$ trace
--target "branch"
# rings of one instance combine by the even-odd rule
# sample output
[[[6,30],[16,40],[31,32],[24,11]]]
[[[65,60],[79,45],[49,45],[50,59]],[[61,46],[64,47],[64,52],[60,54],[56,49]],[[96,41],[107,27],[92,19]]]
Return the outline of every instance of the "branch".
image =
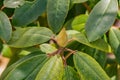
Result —
[[[2,6],[0,10],[3,10],[5,7],[6,6]]]
[[[86,2],[84,3],[83,4],[90,14],[91,10],[91,9]]]

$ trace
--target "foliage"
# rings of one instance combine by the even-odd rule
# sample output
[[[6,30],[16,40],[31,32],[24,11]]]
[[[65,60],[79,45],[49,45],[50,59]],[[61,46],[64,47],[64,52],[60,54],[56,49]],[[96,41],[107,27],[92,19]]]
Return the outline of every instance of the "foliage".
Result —
[[[119,23],[120,15],[119,10],[120,0],[2,0],[0,3],[1,10],[0,11],[0,52],[2,56],[10,58],[10,61],[7,67],[1,75],[0,80],[120,80],[120,32],[119,27],[120,21]]]

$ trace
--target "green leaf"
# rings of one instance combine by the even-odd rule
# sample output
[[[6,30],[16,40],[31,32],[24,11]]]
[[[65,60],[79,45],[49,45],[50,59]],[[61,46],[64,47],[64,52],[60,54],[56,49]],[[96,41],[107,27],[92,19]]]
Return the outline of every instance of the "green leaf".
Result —
[[[21,52],[20,50],[18,55],[20,58],[27,55],[31,53],[31,52],[40,51],[40,49],[36,47],[30,47],[26,48],[22,48]]]
[[[99,39],[95,41],[90,43],[87,39],[85,35],[81,33],[80,33],[73,35],[73,39],[81,43],[90,47],[95,48],[102,51],[109,52],[111,51],[109,51],[109,47],[108,43],[106,43],[103,39]]]
[[[45,11],[47,3],[47,0],[36,0],[33,2],[27,2],[22,6],[20,7],[15,9],[15,11],[12,21],[14,26],[24,26],[36,20],[38,17],[39,16]]]
[[[111,28],[109,34],[109,41],[111,46],[114,51],[116,51],[118,47],[120,44],[120,30],[119,30],[116,28]]]
[[[0,11],[0,37],[1,39],[6,41],[7,42],[10,40],[12,31],[12,27],[10,22],[7,16],[4,12]]]
[[[81,32],[74,30],[67,30],[66,32],[68,36],[68,38],[69,40],[73,38],[73,36]]]
[[[120,50],[120,30],[116,28],[111,28],[109,34],[109,41],[111,46],[113,50],[113,52],[114,52],[118,62],[120,63],[120,54],[119,56],[120,52],[119,54]]]
[[[89,46],[84,45],[82,46],[81,44],[79,50],[80,52],[81,45],[82,47],[81,51],[85,53],[86,53],[94,58],[101,66],[102,67],[104,68],[106,66],[107,56],[106,52],[101,51],[94,48],[89,47]]]
[[[25,0],[4,0],[4,6],[10,8],[15,8],[20,6],[24,4]]]
[[[64,26],[67,30],[71,30],[72,28],[72,23],[73,19],[71,19],[67,21],[64,25]]]
[[[75,30],[79,31],[83,31],[84,30],[86,21],[87,21],[88,15],[80,15],[76,17],[75,17],[72,23],[72,28]]]
[[[42,51],[46,53],[51,53],[57,50],[57,48],[49,44],[41,44],[40,47],[41,51]]]
[[[66,66],[65,69],[65,73],[62,80],[80,80],[80,76],[79,75],[72,67],[68,66]]]
[[[89,0],[72,0],[72,3],[82,3],[87,1]]]
[[[59,32],[63,25],[66,17],[68,13],[69,9],[70,0],[48,0],[47,9],[47,11],[48,23],[51,28],[55,33]]]
[[[110,78],[108,76],[98,63],[91,57],[85,53],[80,52],[76,52],[76,53],[73,58],[74,58],[74,61],[75,67],[81,76],[82,76],[83,80],[110,80]]]
[[[94,41],[98,39],[102,36],[103,36],[103,34],[107,32],[114,22],[117,14],[118,8],[118,4],[117,0],[102,0],[99,2],[98,3],[93,9],[90,14],[90,15],[86,24],[85,30],[86,30],[87,37],[90,42]]]
[[[61,57],[56,55],[56,56],[53,57],[49,59],[51,60],[48,60],[39,72],[38,75],[37,75],[35,80],[62,80],[62,78],[64,70],[63,63]]]
[[[113,76],[116,77],[115,75],[117,75],[117,64],[115,63],[111,64],[110,64],[106,66],[105,70],[107,74],[108,74],[111,79],[112,80],[118,80],[116,79],[112,79]]]
[[[9,46],[5,44],[3,46],[2,53],[1,51],[2,56],[10,58],[13,56],[12,52]]]
[[[12,38],[8,43],[11,47],[20,48],[28,47],[43,43],[49,40],[50,40],[50,39],[53,34],[50,30],[44,27],[28,27],[26,28],[16,28],[16,31],[13,32],[13,34]]]
[[[25,57],[24,57],[9,67],[5,70],[0,78],[0,80],[34,80],[38,72],[43,66],[44,64],[47,60],[47,56],[44,54],[42,54],[35,52],[31,54]],[[17,79],[16,77],[17,75]]]
[[[100,64],[102,68],[105,68],[107,59],[107,54],[104,52],[97,50],[96,51],[95,49],[94,54],[93,56],[96,61]]]

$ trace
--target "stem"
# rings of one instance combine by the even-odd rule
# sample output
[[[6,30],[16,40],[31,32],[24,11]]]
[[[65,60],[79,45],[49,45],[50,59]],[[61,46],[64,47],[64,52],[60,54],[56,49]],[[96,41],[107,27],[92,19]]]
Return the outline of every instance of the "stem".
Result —
[[[50,42],[52,42],[56,44],[58,47],[58,44],[54,36],[52,36],[50,40]]]
[[[75,51],[67,48],[65,48],[65,49],[67,51],[72,52]]]
[[[91,10],[91,9],[86,2],[84,3],[83,4],[90,14]]]
[[[58,53],[59,50],[54,51],[56,52],[50,53],[47,54],[49,58],[50,57],[53,56]]]
[[[59,49],[52,53],[50,53],[46,54],[50,57],[53,56],[57,54],[62,54],[63,53],[65,48],[59,48]]]
[[[57,54],[61,54],[60,55],[62,58],[64,66],[66,66],[67,65],[66,60],[63,53],[65,50],[65,48],[61,47],[59,49],[52,53],[49,53],[47,54],[49,58],[50,57],[53,56]]]
[[[0,37],[0,41],[4,44],[6,44],[6,42],[2,39]]]
[[[1,9],[2,10],[6,7],[4,6],[2,6]]]
[[[64,56],[61,56],[63,61],[64,66],[67,66],[66,60]]]
[[[68,39],[68,43],[72,42],[73,40],[74,42],[74,39],[70,39],[69,41]]]
[[[73,51],[69,53],[65,56],[66,61],[72,54],[73,54],[77,51]]]
[[[11,19],[13,18],[13,14],[11,17],[8,18]]]
[[[66,48],[64,49],[70,52],[71,53],[68,53],[65,57],[66,61],[72,54],[74,54],[76,51]]]
[[[69,53],[65,56],[66,61],[72,54],[71,52]]]

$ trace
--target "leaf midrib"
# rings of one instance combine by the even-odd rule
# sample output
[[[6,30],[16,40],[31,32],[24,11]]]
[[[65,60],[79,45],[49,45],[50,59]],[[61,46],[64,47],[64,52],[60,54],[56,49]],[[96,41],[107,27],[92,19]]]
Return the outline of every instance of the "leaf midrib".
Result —
[[[5,78],[5,80],[7,80],[7,78],[11,75],[9,73],[11,73],[19,66],[25,62],[37,57],[44,56],[42,55],[38,55],[40,56],[37,55],[35,56],[34,56],[25,60],[18,64],[16,64],[16,67],[10,71],[8,73],[8,74]],[[44,59],[41,61],[44,61],[45,57]]]
[[[75,59],[80,59],[76,57],[79,56],[86,64],[89,68],[90,70],[94,72],[95,75],[96,73],[96,75],[99,79],[100,80],[101,80],[101,78],[102,78],[96,71],[93,67],[89,66],[90,63],[87,62],[86,59],[85,59],[82,57],[77,53],[76,54],[78,55],[74,56],[77,58]],[[104,79],[105,78],[102,79],[102,80]],[[83,53],[82,52],[82,54],[83,54]]]

